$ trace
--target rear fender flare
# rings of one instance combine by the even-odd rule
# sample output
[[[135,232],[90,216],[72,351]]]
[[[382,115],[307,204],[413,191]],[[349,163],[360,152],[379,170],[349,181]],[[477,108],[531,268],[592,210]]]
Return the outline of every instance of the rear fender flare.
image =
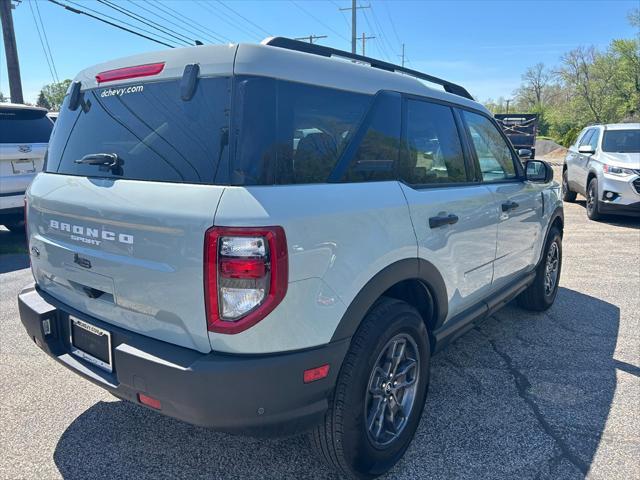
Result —
[[[448,314],[448,300],[446,287],[442,277],[434,265],[423,259],[414,258],[401,260],[389,265],[380,271],[369,280],[351,302],[336,329],[331,340],[332,342],[352,337],[355,333],[366,315],[380,297],[390,288],[400,282],[407,280],[420,280],[428,290],[434,304],[433,319],[424,319],[432,331],[442,325]]]

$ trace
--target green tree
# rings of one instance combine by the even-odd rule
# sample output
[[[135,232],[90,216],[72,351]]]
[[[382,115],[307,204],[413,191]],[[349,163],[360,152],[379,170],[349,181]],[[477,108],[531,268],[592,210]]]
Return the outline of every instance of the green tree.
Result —
[[[0,90],[0,102],[8,102],[9,100],[8,98],[4,96],[4,95]]]
[[[43,87],[40,93],[46,100],[50,106],[50,110],[57,111],[59,110],[62,104],[67,90],[72,80],[68,79],[61,82],[48,84]]]
[[[48,110],[51,110],[51,106],[49,102],[43,92],[41,91],[38,96],[37,103],[36,101],[36,106],[40,107],[45,108]]]

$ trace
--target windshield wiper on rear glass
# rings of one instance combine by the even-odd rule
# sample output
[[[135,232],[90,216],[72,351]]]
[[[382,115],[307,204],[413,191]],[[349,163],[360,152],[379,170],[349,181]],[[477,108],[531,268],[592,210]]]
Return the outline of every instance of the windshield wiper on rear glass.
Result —
[[[79,164],[94,165],[98,165],[100,171],[111,171],[111,173],[118,175],[122,175],[122,169],[123,161],[116,153],[97,153],[93,154],[89,154],[80,159],[76,159],[73,163]]]

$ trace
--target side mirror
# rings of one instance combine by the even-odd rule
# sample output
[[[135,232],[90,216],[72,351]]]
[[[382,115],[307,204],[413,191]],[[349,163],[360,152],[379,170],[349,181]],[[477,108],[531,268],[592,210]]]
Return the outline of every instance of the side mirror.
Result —
[[[532,158],[532,151],[528,149],[519,149],[518,152],[518,156],[521,158]]]
[[[551,166],[547,163],[543,161],[539,160],[529,160],[525,166],[526,176],[526,180],[531,182],[540,183],[548,183],[552,181],[553,177],[553,170]]]
[[[595,151],[591,145],[581,145],[580,147],[579,145],[578,151],[579,153],[587,155],[592,155],[596,152]]]
[[[75,80],[69,87],[68,91],[69,99],[68,108],[74,112],[80,105],[82,100],[81,87],[81,82]]]

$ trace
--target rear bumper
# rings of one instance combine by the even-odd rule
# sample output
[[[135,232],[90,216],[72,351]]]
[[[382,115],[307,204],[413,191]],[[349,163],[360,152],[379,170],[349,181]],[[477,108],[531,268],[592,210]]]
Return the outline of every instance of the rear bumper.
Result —
[[[29,286],[19,294],[19,309],[22,322],[28,333],[46,353],[65,366],[120,398],[139,404],[137,394],[142,393],[160,401],[161,405],[160,413],[197,425],[215,428],[222,431],[260,435],[286,435],[306,430],[322,420],[343,359],[349,346],[349,341],[334,342],[322,347],[297,352],[265,355],[233,355],[214,353],[205,354],[157,340],[109,325],[65,306],[34,286]],[[69,353],[69,314],[110,331],[112,336],[113,373],[106,372]],[[303,384],[303,370],[330,363],[329,377],[307,384]],[[42,320],[49,318],[52,326],[51,334],[44,336]]]

